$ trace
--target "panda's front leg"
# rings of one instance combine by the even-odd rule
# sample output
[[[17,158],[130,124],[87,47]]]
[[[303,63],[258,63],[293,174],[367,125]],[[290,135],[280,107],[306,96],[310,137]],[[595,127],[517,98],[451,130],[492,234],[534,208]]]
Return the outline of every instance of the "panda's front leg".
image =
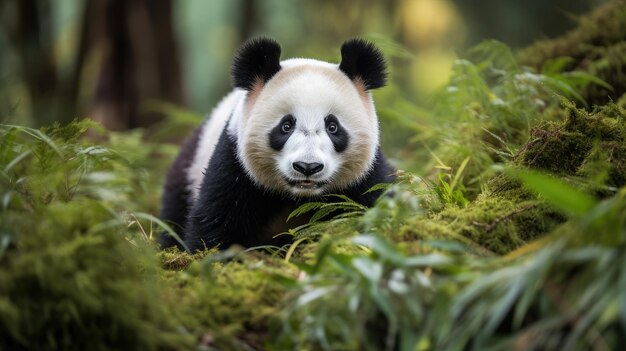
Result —
[[[225,129],[221,136],[205,173],[198,197],[191,209],[185,229],[185,242],[191,252],[216,247],[224,249],[233,244],[239,244],[245,246],[253,246],[258,245],[263,231],[267,226],[268,220],[280,206],[280,199],[272,195],[255,185],[246,174],[236,155],[236,143]]]

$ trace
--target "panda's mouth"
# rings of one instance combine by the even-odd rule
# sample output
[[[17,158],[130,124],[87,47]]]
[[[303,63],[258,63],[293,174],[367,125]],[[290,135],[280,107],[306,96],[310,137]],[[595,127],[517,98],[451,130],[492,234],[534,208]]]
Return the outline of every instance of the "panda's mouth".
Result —
[[[287,179],[287,183],[288,182],[290,186],[296,187],[300,189],[317,189],[325,185],[328,182],[320,181],[316,181],[309,179],[301,180],[297,180]]]

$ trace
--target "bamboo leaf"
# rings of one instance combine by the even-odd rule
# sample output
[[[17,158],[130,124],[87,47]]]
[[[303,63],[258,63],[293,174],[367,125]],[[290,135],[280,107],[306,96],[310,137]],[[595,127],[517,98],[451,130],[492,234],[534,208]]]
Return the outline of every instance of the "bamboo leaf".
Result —
[[[573,216],[582,217],[596,205],[597,201],[591,196],[570,186],[562,181],[551,176],[534,171],[526,170],[512,171],[511,169],[510,174],[521,180],[531,190],[539,195],[555,207]]]
[[[287,221],[288,221],[293,218],[309,212],[319,208],[323,206],[324,204],[325,203],[317,202],[310,202],[304,204],[300,206],[290,213],[287,219]]]

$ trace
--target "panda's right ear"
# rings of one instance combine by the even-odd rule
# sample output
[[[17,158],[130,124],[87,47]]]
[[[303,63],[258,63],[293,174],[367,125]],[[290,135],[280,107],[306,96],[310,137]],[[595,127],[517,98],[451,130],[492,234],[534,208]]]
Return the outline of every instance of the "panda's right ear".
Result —
[[[240,47],[234,59],[232,70],[232,75],[234,87],[240,88],[250,91],[260,81],[263,85],[269,80],[281,69],[280,60],[281,49],[279,44],[275,41],[268,38],[260,37],[248,40]]]
[[[386,84],[386,80],[387,76],[385,59],[382,52],[372,43],[360,38],[354,38],[343,43],[341,50],[342,60],[338,68],[343,72],[353,81],[360,80],[366,90],[376,89],[382,87]]]

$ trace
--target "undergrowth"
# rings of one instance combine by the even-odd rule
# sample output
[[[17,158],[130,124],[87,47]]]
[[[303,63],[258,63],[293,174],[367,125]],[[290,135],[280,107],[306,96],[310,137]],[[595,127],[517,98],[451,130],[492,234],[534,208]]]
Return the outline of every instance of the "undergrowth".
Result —
[[[161,132],[108,133],[87,119],[37,130],[21,126],[0,125],[0,348],[13,350],[122,349],[319,350],[612,349],[626,343],[626,111],[619,99],[596,99],[601,90],[622,97],[624,83],[573,64],[583,57],[576,53],[569,59],[550,54],[528,67],[530,55],[523,51],[521,60],[503,44],[488,41],[469,51],[456,63],[449,83],[432,100],[429,108],[418,107],[393,92],[376,96],[385,134],[400,126],[410,136],[400,147],[386,150],[401,168],[396,183],[377,186],[386,191],[373,208],[365,208],[342,196],[333,196],[333,203],[307,203],[291,214],[295,217],[310,212],[313,221],[281,235],[293,235],[294,243],[283,247],[237,248],[189,253],[173,249],[158,251],[153,241],[157,232],[169,229],[156,217],[162,177],[177,148],[154,142]],[[609,35],[603,45],[616,51],[625,41]],[[584,54],[594,64],[606,57]],[[614,16],[603,8],[592,16]],[[528,50],[544,49],[556,41],[540,44]],[[190,116],[184,113],[183,124],[188,124]]]

